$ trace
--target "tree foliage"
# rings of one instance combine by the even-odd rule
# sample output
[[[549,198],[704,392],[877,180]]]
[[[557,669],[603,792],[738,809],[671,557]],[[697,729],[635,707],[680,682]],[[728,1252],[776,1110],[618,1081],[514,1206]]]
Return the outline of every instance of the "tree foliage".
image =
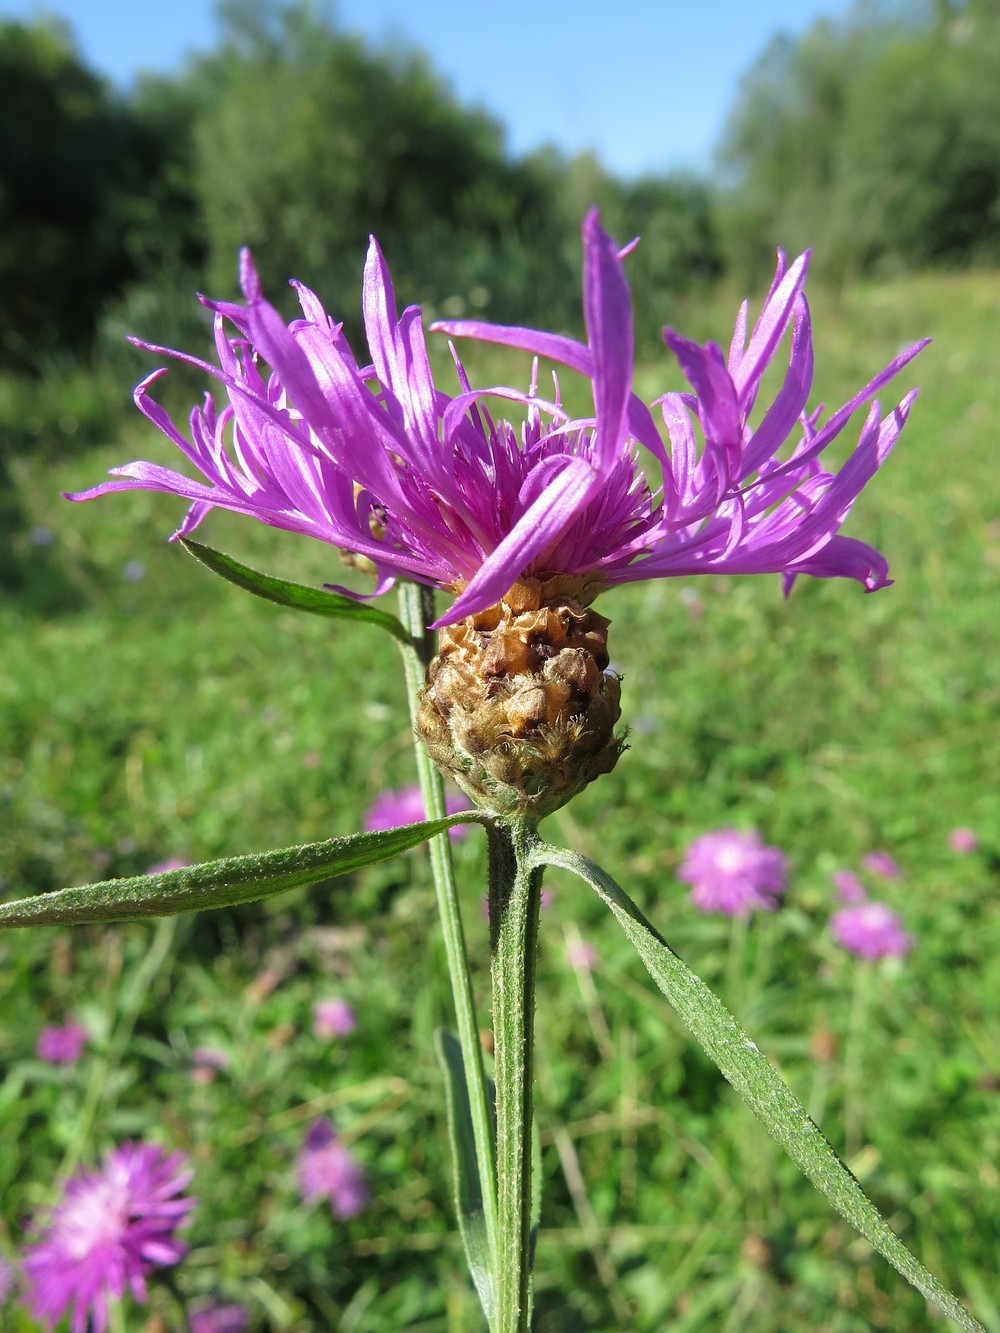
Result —
[[[767,49],[745,77],[732,113],[721,153],[725,184],[722,220],[726,254],[740,270],[759,276],[772,262],[776,241],[796,250],[812,243],[828,271],[841,278],[860,272],[914,268],[931,263],[1000,258],[1000,11],[988,0],[886,7],[858,4],[844,24],[817,23],[798,41],[779,37]]]

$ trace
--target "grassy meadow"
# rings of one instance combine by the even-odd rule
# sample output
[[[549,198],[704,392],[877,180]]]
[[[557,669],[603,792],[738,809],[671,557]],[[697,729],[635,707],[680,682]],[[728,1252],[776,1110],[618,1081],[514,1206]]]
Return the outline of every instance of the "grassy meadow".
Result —
[[[545,835],[596,858],[625,886],[683,957],[714,986],[773,1060],[908,1245],[1000,1333],[1000,748],[1000,488],[997,471],[999,274],[969,272],[814,294],[819,395],[834,408],[907,342],[929,333],[936,341],[902,377],[895,398],[916,382],[922,393],[895,454],[858,503],[846,529],[886,552],[896,586],[868,598],[854,584],[801,580],[786,603],[776,577],[663,580],[606,595],[631,747],[613,772],[544,824]],[[0,940],[0,1256],[15,1257],[30,1213],[52,1199],[59,1173],[124,1139],[148,1136],[191,1156],[198,1202],[175,1283],[188,1298],[221,1297],[247,1306],[253,1331],[476,1333],[482,1326],[454,1223],[433,1029],[452,1020],[429,871],[421,852],[258,905],[161,923],[13,932]],[[392,643],[374,630],[284,612],[222,583],[167,541],[183,502],[139,492],[72,507],[58,493],[94,484],[110,466],[140,457],[174,463],[170,447],[135,413],[122,437],[74,451],[20,453],[8,459],[9,591],[0,608],[0,890],[8,898],[143,870],[171,856],[193,861],[353,832],[379,792],[414,780],[400,668]],[[544,1188],[536,1287],[537,1332],[852,1333],[943,1328],[918,1295],[840,1221],[761,1129],[677,1023],[603,906],[577,882],[552,873],[541,935],[536,1093]],[[728,823],[753,829],[788,853],[791,883],[782,908],[741,925],[695,912],[673,873],[692,838]],[[867,884],[901,915],[916,944],[905,960],[868,967],[835,946],[826,924],[837,904],[829,876],[878,847],[898,859],[902,878]],[[357,1219],[337,1223],[325,1205],[299,1203],[293,1163],[309,1122],[328,1111],[366,1171],[373,1198]],[[225,515],[210,516],[198,537],[259,567],[307,582],[345,581],[335,551]],[[456,847],[484,1027],[489,1018],[482,834],[476,829]],[[76,1015],[92,1038],[77,1065],[49,1066],[34,1056],[38,1029]],[[723,299],[669,313],[684,333],[727,343],[737,301]],[[331,1042],[312,1034],[312,1003],[336,994],[355,1006],[358,1029]],[[179,1327],[173,1296],[154,1284],[148,1307],[127,1306],[123,1328],[160,1333]],[[640,369],[637,388],[649,399],[680,381],[666,355]],[[230,1060],[211,1082],[192,1080],[192,1051],[208,1045]],[[566,948],[582,936],[599,952],[594,973],[576,973]],[[528,376],[502,355],[474,364],[475,379]],[[978,830],[980,850],[956,855],[946,837],[959,824]],[[0,1324],[19,1333],[34,1325],[10,1306]]]

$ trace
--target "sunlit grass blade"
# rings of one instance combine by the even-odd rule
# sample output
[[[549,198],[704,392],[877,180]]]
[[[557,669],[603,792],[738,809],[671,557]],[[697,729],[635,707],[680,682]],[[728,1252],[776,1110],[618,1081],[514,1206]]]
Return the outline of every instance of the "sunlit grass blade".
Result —
[[[405,630],[397,618],[390,613],[341,594],[294,583],[260,572],[210,547],[188,539],[180,539],[187,551],[208,568],[231,583],[259,597],[289,608],[329,617],[351,619],[379,626],[404,643],[409,641]]]
[[[401,853],[474,816],[467,813],[384,831],[356,834],[301,846],[221,859],[175,870],[72,887],[0,905],[0,928],[53,924],[79,924],[176,915],[183,912],[209,910],[262,899],[322,879],[343,875]]]
[[[662,992],[718,1068],[796,1164],[848,1222],[921,1293],[968,1333],[986,1333],[983,1327],[947,1289],[916,1259],[889,1226],[782,1079],[721,1001],[670,948],[620,886],[597,865],[575,852],[539,844],[533,855],[538,864],[565,868],[589,884],[609,907]]]
[[[439,1060],[445,1076],[448,1130],[453,1166],[457,1214],[468,1264],[488,1325],[493,1328],[495,1309],[495,1279],[477,1158],[468,1087],[461,1047],[456,1037],[442,1028],[436,1035]]]

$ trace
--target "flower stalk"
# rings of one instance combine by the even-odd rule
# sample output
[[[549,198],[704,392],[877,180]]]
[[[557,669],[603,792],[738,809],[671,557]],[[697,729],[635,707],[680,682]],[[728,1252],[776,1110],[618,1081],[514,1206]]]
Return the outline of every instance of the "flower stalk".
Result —
[[[493,1111],[484,1066],[450,840],[446,833],[429,840],[430,856],[468,1092],[487,1236],[490,1252],[496,1255],[496,1164]],[[409,645],[401,645],[411,722],[415,730],[427,664],[433,655],[433,633],[427,628],[434,619],[434,590],[406,580],[399,587],[400,618],[411,639]],[[414,729],[414,741],[419,783],[428,820],[446,816],[444,785],[441,775]]]
[[[493,1009],[497,1126],[497,1181],[498,1227],[496,1257],[497,1296],[496,1333],[528,1333],[531,1308],[532,1217],[531,1144],[533,1118],[533,1057],[536,961],[542,866],[532,863],[529,856],[538,841],[533,820],[513,816],[489,826],[490,858],[489,897],[493,991]]]

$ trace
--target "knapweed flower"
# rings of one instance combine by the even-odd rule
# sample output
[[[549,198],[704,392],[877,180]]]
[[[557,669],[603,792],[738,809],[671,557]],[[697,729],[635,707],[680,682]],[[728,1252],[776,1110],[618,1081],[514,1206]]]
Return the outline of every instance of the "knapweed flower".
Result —
[[[198,1308],[192,1312],[189,1319],[190,1333],[245,1333],[249,1326],[249,1316],[244,1307],[236,1304],[225,1305],[216,1303]]]
[[[892,880],[898,879],[902,873],[897,861],[887,852],[883,850],[875,850],[864,855],[861,860],[862,867],[869,872],[882,878]]]
[[[347,1035],[354,1031],[357,1025],[357,1018],[354,1010],[346,1000],[338,997],[317,1001],[313,1008],[313,1030],[316,1037],[327,1038]]]
[[[36,1044],[36,1054],[40,1059],[53,1064],[72,1064],[79,1060],[90,1036],[86,1029],[74,1020],[62,1026],[46,1026],[40,1030]]]
[[[861,880],[851,871],[838,870],[831,875],[831,880],[837,892],[837,897],[841,902],[855,904],[865,901],[867,892]]]
[[[745,916],[755,909],[774,910],[787,885],[787,865],[785,855],[780,849],[765,845],[756,832],[745,832],[729,827],[700,836],[691,844],[677,873],[678,879],[693,886],[689,898],[701,911],[722,913],[729,916]]]
[[[689,387],[656,399],[663,428],[632,391],[633,331],[624,257],[592,211],[583,225],[585,343],[542,331],[469,322],[436,325],[448,334],[515,346],[569,367],[592,382],[593,415],[570,420],[557,393],[546,402],[533,377],[527,391],[501,386],[473,389],[458,358],[452,393],[433,382],[418,308],[397,313],[390,273],[374,239],[365,266],[363,307],[370,362],[359,361],[312,291],[296,284],[303,317],[287,326],[263,295],[250,255],[244,250],[239,270],[245,304],[205,301],[214,314],[217,367],[167,348],[139,345],[200,367],[226,395],[221,409],[209,395],[192,413],[187,437],[151,396],[158,369],[135,390],[138,407],[182,452],[200,479],[145,461],[112,470],[112,480],[70,497],[77,500],[135,487],[174,493],[191,505],[175,536],[190,535],[213,506],[230,509],[277,527],[314,536],[370,563],[378,596],[400,576],[446,590],[456,598],[437,626],[452,626],[429,679],[419,726],[437,762],[482,803],[547,812],[616,762],[619,684],[608,668],[605,619],[587,608],[600,591],[619,584],[659,577],[711,573],[781,573],[787,591],[800,573],[855,578],[871,591],[889,583],[886,561],[868,545],[839,534],[855,499],[898,439],[914,398],[911,392],[883,418],[874,397],[923,345],[905,350],[825,422],[807,407],[814,372],[810,318],[803,291],[808,255],[788,265],[783,255],[761,313],[749,334],[747,305],[739,313],[728,352],[664,332]],[[824,469],[821,456],[862,406],[867,410],[857,443],[837,472]],[[787,333],[788,367],[771,403],[757,408],[761,382]],[[521,423],[493,418],[486,397],[513,407]],[[643,453],[658,475],[650,484],[641,465]]]
[[[37,1241],[28,1249],[23,1265],[27,1303],[33,1315],[53,1328],[71,1306],[70,1333],[103,1333],[108,1326],[108,1302],[120,1299],[127,1288],[140,1303],[146,1299],[146,1277],[155,1267],[176,1265],[188,1247],[174,1235],[195,1203],[181,1193],[193,1177],[180,1154],[167,1155],[157,1145],[126,1143],[107,1155],[100,1171],[81,1171],[68,1184],[60,1202],[52,1210]]]
[[[356,1216],[371,1196],[362,1169],[340,1140],[329,1118],[321,1118],[312,1123],[297,1162],[297,1173],[300,1192],[304,1201],[309,1202],[323,1197],[329,1200],[334,1217],[343,1220]]]
[[[577,938],[569,941],[566,948],[566,958],[570,965],[577,971],[592,971],[596,966],[599,960],[599,955],[595,947],[589,942],[581,938]]]
[[[2,1258],[0,1258],[0,1308],[5,1304],[15,1289],[16,1283],[16,1270]]]
[[[873,960],[888,956],[902,957],[912,946],[914,940],[903,928],[901,920],[893,910],[883,903],[871,901],[842,909],[831,917],[830,924],[835,940],[842,948],[863,958]]]
[[[416,784],[399,789],[387,789],[378,796],[366,814],[363,826],[365,830],[371,832],[394,829],[405,825],[424,821],[427,817],[420,788]],[[468,808],[470,803],[464,795],[456,792],[446,792],[445,801],[447,814],[456,814]],[[463,837],[469,832],[470,825],[457,825],[447,831],[454,841]]]
[[[218,1048],[203,1046],[198,1046],[191,1052],[191,1079],[194,1084],[205,1085],[212,1083],[219,1072],[227,1068],[230,1063],[230,1058],[227,1052]]]
[[[956,853],[964,855],[970,854],[976,851],[979,845],[979,839],[977,833],[970,827],[958,827],[950,831],[947,839],[949,847]]]

